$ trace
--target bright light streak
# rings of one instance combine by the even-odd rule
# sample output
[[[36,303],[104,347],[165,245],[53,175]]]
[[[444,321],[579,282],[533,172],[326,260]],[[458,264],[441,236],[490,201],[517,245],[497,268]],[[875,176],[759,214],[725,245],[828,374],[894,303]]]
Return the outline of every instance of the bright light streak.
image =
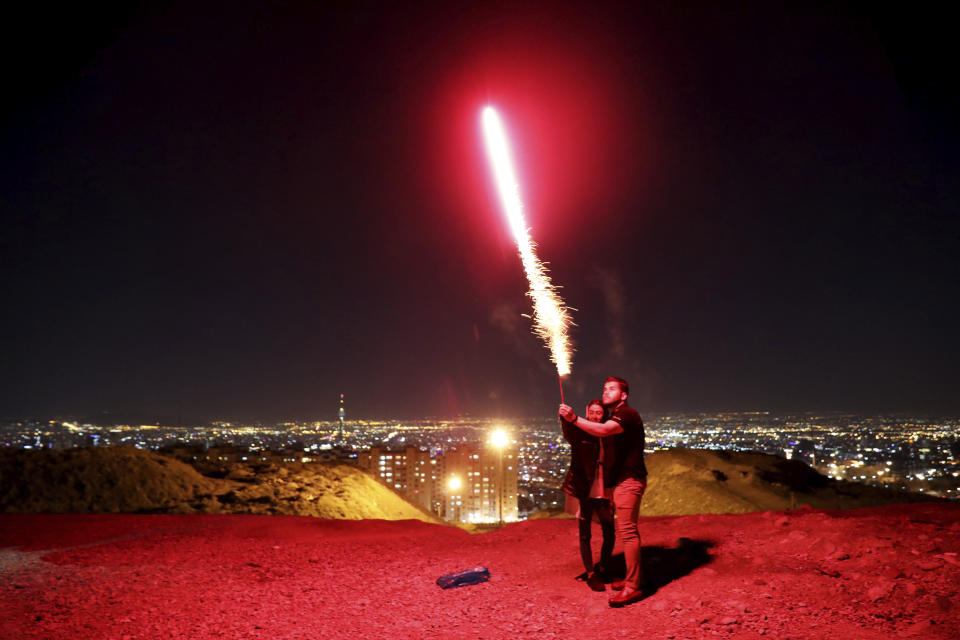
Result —
[[[570,345],[568,331],[572,323],[569,311],[551,283],[546,267],[535,254],[535,247],[524,219],[518,184],[512,165],[507,138],[496,111],[488,105],[482,111],[482,121],[487,150],[502,204],[515,239],[530,288],[528,294],[533,302],[534,332],[544,340],[549,349],[560,376],[568,375],[571,370],[572,349]]]
[[[508,439],[506,432],[500,429],[494,430],[491,435],[491,443],[494,447],[501,448],[507,445]]]

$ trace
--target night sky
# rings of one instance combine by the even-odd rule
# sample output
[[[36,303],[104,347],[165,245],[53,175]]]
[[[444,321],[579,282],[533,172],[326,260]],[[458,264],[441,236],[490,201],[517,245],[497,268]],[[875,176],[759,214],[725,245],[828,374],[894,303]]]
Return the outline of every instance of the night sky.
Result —
[[[187,419],[334,419],[341,391],[350,417],[551,416],[559,400],[555,370],[530,328],[524,276],[482,152],[478,110],[489,102],[499,108],[512,139],[531,233],[574,315],[576,352],[566,397],[578,405],[597,395],[605,375],[625,376],[640,410],[826,410],[960,414],[960,219],[960,52],[945,15],[877,13],[868,3],[782,8],[768,2],[655,3],[627,8],[496,3],[465,9],[290,2],[112,3],[58,15],[52,9],[23,10],[6,22],[4,63],[7,92],[0,132],[0,296],[0,417],[137,414]]]

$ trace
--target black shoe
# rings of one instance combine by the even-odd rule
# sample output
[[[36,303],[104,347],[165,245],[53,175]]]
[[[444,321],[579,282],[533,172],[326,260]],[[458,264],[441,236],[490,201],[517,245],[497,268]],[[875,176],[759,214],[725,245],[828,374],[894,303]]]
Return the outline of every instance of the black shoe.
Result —
[[[578,581],[587,581],[590,576],[591,576],[591,572],[586,571],[576,576],[575,577],[574,579]]]
[[[587,584],[592,591],[601,592],[605,591],[605,585],[602,579],[597,573],[592,573],[586,580]]]

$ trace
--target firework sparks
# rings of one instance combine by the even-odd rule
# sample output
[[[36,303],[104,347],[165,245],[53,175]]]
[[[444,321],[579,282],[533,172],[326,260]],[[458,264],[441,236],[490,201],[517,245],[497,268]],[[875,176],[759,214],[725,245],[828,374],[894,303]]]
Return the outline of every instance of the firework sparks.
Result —
[[[482,111],[482,121],[487,150],[501,200],[516,242],[529,285],[528,294],[533,302],[533,314],[534,332],[544,340],[549,349],[559,375],[564,376],[570,374],[572,352],[568,332],[572,322],[569,311],[550,280],[545,264],[540,261],[535,252],[535,244],[531,237],[523,215],[523,207],[516,178],[513,169],[506,136],[496,111],[488,105]]]

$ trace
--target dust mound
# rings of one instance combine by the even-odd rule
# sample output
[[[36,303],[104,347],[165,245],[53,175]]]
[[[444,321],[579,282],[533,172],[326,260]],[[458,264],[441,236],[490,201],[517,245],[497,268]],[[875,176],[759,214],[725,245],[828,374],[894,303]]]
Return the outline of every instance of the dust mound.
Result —
[[[232,463],[212,469],[201,466],[197,469],[183,461],[130,447],[111,447],[48,451],[0,451],[0,512],[74,513],[236,513],[298,515],[337,519],[416,519],[439,523],[437,517],[413,504],[366,472],[347,465],[332,463],[250,464]]]
[[[3,451],[0,460],[0,511],[65,513],[76,512],[139,512],[172,509],[201,495],[215,493],[216,482],[204,477],[184,463],[131,447],[111,449],[78,449],[59,451]]]
[[[689,449],[669,449],[655,452],[645,457],[649,475],[648,487],[641,506],[641,514],[646,516],[739,513],[807,507],[821,509],[847,509],[913,502],[936,501],[931,496],[902,492],[830,479],[801,462],[761,453]]]

